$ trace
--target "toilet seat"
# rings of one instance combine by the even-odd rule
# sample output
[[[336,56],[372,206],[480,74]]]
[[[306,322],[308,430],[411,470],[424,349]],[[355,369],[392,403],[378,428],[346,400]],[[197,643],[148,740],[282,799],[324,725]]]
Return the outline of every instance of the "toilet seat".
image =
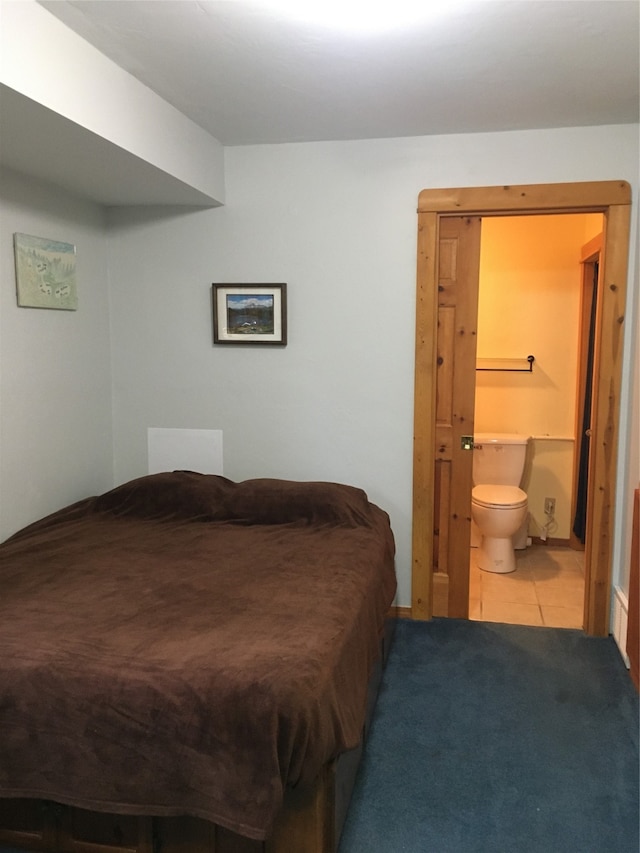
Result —
[[[491,509],[498,509],[518,508],[527,505],[527,494],[521,489],[515,486],[488,484],[482,484],[474,487],[472,491],[472,502],[477,505]]]

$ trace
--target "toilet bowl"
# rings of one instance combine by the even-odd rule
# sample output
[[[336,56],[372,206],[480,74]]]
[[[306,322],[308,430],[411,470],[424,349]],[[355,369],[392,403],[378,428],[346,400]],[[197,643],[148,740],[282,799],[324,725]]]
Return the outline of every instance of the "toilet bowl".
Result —
[[[479,530],[481,537],[476,560],[481,570],[497,573],[509,573],[515,571],[516,567],[513,537],[521,527],[527,516],[528,506],[527,495],[520,487],[509,485],[483,484],[473,487],[471,505],[472,518]]]

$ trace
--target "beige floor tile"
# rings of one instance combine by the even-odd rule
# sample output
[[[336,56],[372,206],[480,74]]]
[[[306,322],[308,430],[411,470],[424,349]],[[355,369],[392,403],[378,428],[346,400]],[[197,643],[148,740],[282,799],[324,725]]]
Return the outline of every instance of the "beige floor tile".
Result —
[[[534,569],[533,568],[534,578],[536,580],[553,583],[572,583],[575,585],[579,585],[584,584],[584,577],[581,572],[567,569],[563,569],[554,574],[550,574],[546,577],[536,577],[538,570]],[[541,572],[540,574],[545,574]]]
[[[542,605],[547,605],[571,607],[580,607],[584,599],[584,581],[573,582],[566,580],[561,581],[546,581],[536,582],[534,585],[538,603]]]
[[[565,547],[535,545],[516,553],[516,571],[508,575],[481,571],[476,564],[477,549],[470,549],[470,619],[565,628],[581,628],[583,617],[584,581],[584,553]]]
[[[585,566],[585,551],[574,551],[576,561],[581,572],[584,574]]]
[[[530,581],[534,579],[534,570],[535,568],[533,564],[528,562],[520,562],[516,561],[516,573],[512,573],[520,579]]]
[[[482,617],[483,621],[508,623],[510,624],[533,625],[543,625],[540,609],[537,605],[496,601],[487,601],[483,600],[482,607]]]
[[[529,575],[529,579],[535,582],[546,581],[556,581],[565,576],[555,568],[547,566],[533,566]],[[576,579],[580,576],[576,574]]]
[[[532,556],[532,564],[537,568],[544,571],[552,570],[561,573],[570,572],[580,574],[584,572],[583,563],[583,557],[580,562],[576,557],[576,552],[569,548],[561,549],[555,549],[543,550]]]
[[[550,554],[559,562],[572,566],[576,565],[580,567],[584,565],[584,551],[579,551],[569,547],[556,547],[550,546],[548,549]]]
[[[541,605],[541,609],[544,625],[548,627],[563,628],[574,628],[581,629],[583,626],[583,607],[572,607]]]
[[[559,580],[567,578],[573,578],[577,580],[583,580],[583,575],[578,568],[572,569],[555,564],[543,564],[532,566],[531,573],[532,579],[536,581],[546,581]]]
[[[525,563],[537,560],[541,554],[545,554],[548,553],[547,549],[542,550],[539,546],[529,546],[528,548],[515,551],[517,563]]]
[[[526,604],[538,604],[534,582],[518,579],[514,573],[509,575],[489,575],[481,579],[482,595],[483,601],[497,601]]]

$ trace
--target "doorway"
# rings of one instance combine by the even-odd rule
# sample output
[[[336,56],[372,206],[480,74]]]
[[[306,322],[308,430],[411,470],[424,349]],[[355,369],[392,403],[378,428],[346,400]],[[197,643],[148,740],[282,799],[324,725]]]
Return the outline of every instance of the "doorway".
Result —
[[[484,216],[574,212],[602,212],[605,225],[601,276],[603,284],[598,297],[596,329],[596,369],[592,392],[591,452],[589,462],[588,523],[585,546],[585,591],[584,628],[589,634],[604,635],[608,633],[617,435],[619,415],[622,336],[626,290],[630,200],[630,187],[624,182],[591,183],[426,190],[419,197],[414,434],[413,562],[412,569],[412,618],[430,619],[434,611],[434,589],[445,610],[441,615],[468,618],[468,564],[457,558],[434,568],[434,519],[446,517],[439,505],[444,490],[436,487],[436,403],[438,388],[438,304],[441,253],[440,236],[443,223],[454,218],[468,225]],[[453,441],[450,484],[460,476],[470,478],[471,456]],[[448,520],[456,524],[456,537],[443,537],[459,543],[461,529],[469,542],[470,494],[468,502],[448,514]],[[472,339],[476,331],[468,326],[457,330],[453,340]],[[456,261],[456,269],[464,270],[466,257],[463,240]],[[475,370],[475,349],[466,367],[456,361],[456,371]],[[450,236],[445,253],[450,268]],[[473,415],[463,425],[472,431]],[[468,278],[473,292],[473,274]],[[474,296],[477,300],[477,275]]]
[[[481,227],[474,421],[474,434],[517,434],[528,437],[525,464],[519,484],[528,496],[528,519],[515,541],[516,573],[503,575],[479,570],[479,534],[472,522],[470,562],[469,619],[554,627],[582,628],[584,599],[584,548],[574,535],[576,509],[584,504],[575,498],[575,470],[584,471],[579,464],[581,410],[588,414],[587,396],[579,393],[586,381],[581,375],[583,337],[587,342],[594,282],[583,280],[583,250],[602,230],[602,214],[566,213],[547,215],[482,217]],[[546,501],[552,502],[554,508],[547,512]],[[524,359],[531,352],[531,365]]]

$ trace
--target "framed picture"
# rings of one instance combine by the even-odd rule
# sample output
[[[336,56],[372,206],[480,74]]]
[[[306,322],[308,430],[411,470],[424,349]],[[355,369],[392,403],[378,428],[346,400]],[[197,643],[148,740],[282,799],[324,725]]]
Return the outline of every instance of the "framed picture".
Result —
[[[286,284],[212,284],[214,344],[256,344],[287,345],[287,321]]]
[[[67,310],[76,310],[78,304],[76,280],[76,251],[74,245],[54,240],[18,233],[14,233],[14,242],[16,281],[18,306]]]

